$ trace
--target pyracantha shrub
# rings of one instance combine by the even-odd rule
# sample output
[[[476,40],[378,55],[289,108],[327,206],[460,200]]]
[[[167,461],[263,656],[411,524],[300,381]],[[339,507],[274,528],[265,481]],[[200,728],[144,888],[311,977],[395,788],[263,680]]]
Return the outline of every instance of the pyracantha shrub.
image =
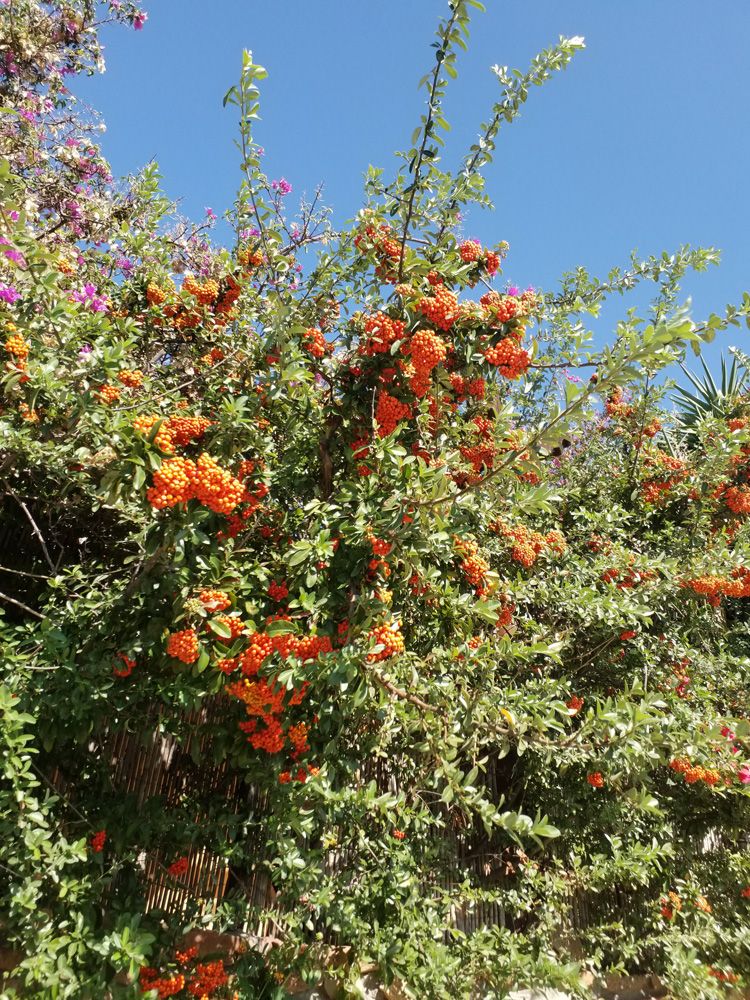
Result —
[[[453,0],[439,29],[423,121],[393,180],[369,171],[364,206],[350,227],[336,233],[317,201],[294,212],[292,184],[265,176],[253,130],[264,71],[246,52],[240,81],[224,100],[239,117],[242,174],[226,247],[212,239],[210,219],[190,225],[162,195],[155,166],[115,183],[96,141],[96,124],[79,114],[64,81],[102,66],[96,27],[107,17],[142,28],[146,15],[131,3],[13,1],[0,5],[0,345],[1,629],[0,939],[5,997],[283,997],[296,975],[314,983],[325,973],[354,995],[363,962],[410,997],[500,997],[516,986],[563,985],[582,993],[582,969],[658,973],[681,999],[723,996],[728,985],[748,984],[750,733],[750,400],[737,394],[729,408],[683,426],[670,414],[663,372],[750,311],[750,301],[696,321],[679,304],[679,278],[716,261],[715,250],[691,250],[640,260],[600,281],[578,268],[554,291],[509,286],[501,276],[508,243],[486,248],[461,229],[469,208],[488,204],[481,173],[530,89],[566,66],[583,41],[563,38],[519,74],[494,67],[501,93],[458,171],[442,168],[443,97],[476,0]],[[606,298],[654,281],[650,320],[627,313],[604,350],[592,351],[586,322]]]

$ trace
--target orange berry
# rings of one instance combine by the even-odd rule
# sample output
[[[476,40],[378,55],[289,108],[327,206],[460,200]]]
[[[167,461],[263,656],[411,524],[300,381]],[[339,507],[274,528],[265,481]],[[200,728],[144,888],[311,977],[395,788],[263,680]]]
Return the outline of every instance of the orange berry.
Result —
[[[197,635],[193,629],[187,629],[170,634],[167,643],[167,654],[181,661],[186,664],[193,664],[199,657],[200,653]]]
[[[111,405],[119,399],[121,394],[121,390],[115,386],[106,384],[101,386],[97,393],[100,402],[106,405]]]
[[[118,380],[125,386],[129,388],[138,388],[142,383],[144,376],[142,371],[138,369],[134,370],[124,369],[118,373]]]

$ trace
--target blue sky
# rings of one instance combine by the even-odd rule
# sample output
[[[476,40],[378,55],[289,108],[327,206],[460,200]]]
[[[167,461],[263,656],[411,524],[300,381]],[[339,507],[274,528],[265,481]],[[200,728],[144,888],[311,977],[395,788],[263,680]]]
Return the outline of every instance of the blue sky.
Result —
[[[525,68],[533,54],[562,35],[585,35],[587,47],[567,69],[531,95],[520,119],[502,133],[496,158],[487,173],[488,189],[497,209],[470,217],[464,234],[492,243],[504,238],[512,245],[504,276],[515,283],[553,289],[561,273],[582,263],[598,276],[627,261],[632,248],[649,255],[687,243],[721,247],[723,265],[688,281],[696,318],[739,298],[750,285],[750,195],[748,191],[750,80],[747,53],[750,19],[749,0],[626,0],[487,0],[488,13],[474,15],[469,53],[463,53],[445,106],[452,128],[443,163],[456,165],[499,89],[488,67],[496,63]],[[151,0],[145,29],[137,34],[122,28],[105,31],[107,74],[77,83],[77,93],[102,113],[109,129],[102,143],[117,175],[133,171],[153,157],[160,165],[167,193],[191,216],[202,216],[206,205],[221,213],[232,201],[238,178],[234,109],[221,109],[222,96],[238,77],[243,47],[268,69],[256,139],[265,147],[267,174],[286,177],[294,186],[293,198],[323,183],[337,223],[351,217],[360,205],[363,174],[369,164],[396,168],[391,151],[406,147],[424,101],[416,81],[431,65],[433,32],[447,0],[213,0]],[[724,343],[750,348],[748,330],[727,333]]]

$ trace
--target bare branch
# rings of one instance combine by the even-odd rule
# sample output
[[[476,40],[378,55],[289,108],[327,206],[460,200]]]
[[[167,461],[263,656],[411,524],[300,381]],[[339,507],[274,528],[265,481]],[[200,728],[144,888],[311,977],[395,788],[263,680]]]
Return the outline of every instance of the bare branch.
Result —
[[[57,568],[51,557],[45,540],[37,524],[27,506],[17,495],[10,486],[6,486],[6,490],[16,501],[22,509],[30,524],[34,533],[39,540],[49,567],[55,573]]]
[[[0,593],[0,600],[3,600],[20,608],[40,620],[45,620],[45,616],[27,605],[1,592]]]

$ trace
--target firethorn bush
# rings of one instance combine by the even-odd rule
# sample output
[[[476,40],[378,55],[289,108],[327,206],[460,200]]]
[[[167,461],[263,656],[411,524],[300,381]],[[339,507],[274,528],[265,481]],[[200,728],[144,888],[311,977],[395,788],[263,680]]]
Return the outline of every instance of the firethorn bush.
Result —
[[[553,291],[508,286],[501,276],[509,245],[483,246],[462,230],[469,209],[490,205],[481,173],[531,90],[567,66],[583,40],[564,37],[520,72],[494,67],[499,94],[458,170],[443,167],[444,94],[478,0],[452,0],[439,27],[420,126],[393,179],[371,168],[361,212],[338,232],[318,199],[293,211],[290,182],[266,177],[254,131],[264,70],[245,52],[240,79],[223,101],[238,118],[241,177],[225,246],[202,224],[182,220],[161,192],[155,166],[116,182],[96,143],[97,123],[77,111],[66,77],[103,68],[96,30],[108,18],[141,28],[147,16],[130,2],[12,0],[0,8],[0,281],[2,556],[0,560],[2,773],[0,823],[0,937],[5,997],[286,997],[294,976],[313,984],[325,973],[353,996],[363,963],[411,997],[501,997],[518,985],[557,985],[579,995],[609,971],[657,973],[680,1000],[718,997],[749,980],[750,863],[743,838],[750,822],[750,398],[739,393],[686,429],[669,406],[669,369],[718,333],[749,319],[750,301],[695,319],[680,304],[680,279],[717,261],[715,250],[681,248],[596,278],[577,268]],[[629,310],[599,350],[586,324],[607,299],[650,282],[655,293],[647,320]],[[182,761],[168,793],[137,767],[150,746],[165,770]],[[210,930],[214,951],[194,942]]]

